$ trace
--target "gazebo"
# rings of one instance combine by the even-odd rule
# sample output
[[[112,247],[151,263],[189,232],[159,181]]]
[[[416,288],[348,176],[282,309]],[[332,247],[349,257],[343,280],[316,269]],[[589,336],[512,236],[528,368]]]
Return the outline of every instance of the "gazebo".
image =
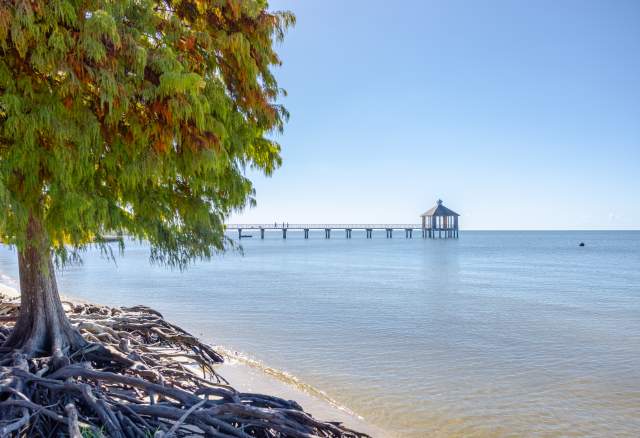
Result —
[[[423,237],[436,238],[442,238],[444,233],[444,238],[458,238],[458,220],[459,214],[444,206],[442,200],[438,199],[437,205],[433,207],[421,215],[422,223],[422,231]]]

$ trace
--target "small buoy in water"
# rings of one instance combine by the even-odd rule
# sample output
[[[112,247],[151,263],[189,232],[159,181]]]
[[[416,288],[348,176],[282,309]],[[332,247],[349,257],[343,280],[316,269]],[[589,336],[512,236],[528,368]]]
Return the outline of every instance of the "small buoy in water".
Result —
[[[580,247],[584,247],[585,245],[585,243],[584,242],[580,242],[579,245]]]

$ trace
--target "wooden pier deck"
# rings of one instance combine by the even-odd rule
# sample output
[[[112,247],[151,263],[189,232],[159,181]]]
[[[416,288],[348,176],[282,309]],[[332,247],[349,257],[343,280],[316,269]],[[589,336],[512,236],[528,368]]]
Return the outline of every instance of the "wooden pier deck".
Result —
[[[365,237],[369,239],[373,237],[373,230],[385,230],[387,238],[393,238],[393,231],[404,231],[405,238],[412,238],[414,230],[421,232],[422,238],[449,238],[458,237],[457,230],[441,227],[425,228],[420,224],[288,224],[230,224],[226,225],[226,230],[237,230],[239,240],[243,238],[243,232],[260,231],[260,238],[263,239],[266,231],[278,231],[282,233],[282,238],[286,239],[289,231],[302,231],[305,239],[308,239],[310,230],[324,230],[324,236],[327,240],[331,238],[331,232],[335,230],[343,230],[347,239],[351,238],[353,230],[361,230],[365,231]]]

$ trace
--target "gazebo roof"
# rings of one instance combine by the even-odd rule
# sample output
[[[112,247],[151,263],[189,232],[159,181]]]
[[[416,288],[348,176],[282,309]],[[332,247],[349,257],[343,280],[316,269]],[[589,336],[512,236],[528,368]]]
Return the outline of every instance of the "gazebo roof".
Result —
[[[429,217],[436,216],[460,216],[460,215],[446,207],[442,204],[442,200],[438,199],[437,205],[428,210],[420,216],[422,217],[429,216]]]

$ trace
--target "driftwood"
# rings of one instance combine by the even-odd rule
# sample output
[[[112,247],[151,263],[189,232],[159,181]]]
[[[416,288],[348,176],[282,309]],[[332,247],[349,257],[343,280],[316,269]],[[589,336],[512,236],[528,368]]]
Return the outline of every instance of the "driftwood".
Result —
[[[81,350],[67,353],[69,360],[61,365],[45,357],[29,358],[15,351],[0,352],[0,436],[33,437],[107,437],[122,438],[237,437],[244,438],[267,437],[334,437],[355,438],[368,436],[351,430],[338,423],[318,421],[304,411],[296,402],[267,395],[244,393],[235,390],[213,367],[224,360],[215,350],[180,328],[164,320],[161,314],[147,307],[113,308],[98,305],[65,303],[68,317],[90,344]],[[0,344],[8,337],[19,309],[15,302],[2,299],[0,303]]]

